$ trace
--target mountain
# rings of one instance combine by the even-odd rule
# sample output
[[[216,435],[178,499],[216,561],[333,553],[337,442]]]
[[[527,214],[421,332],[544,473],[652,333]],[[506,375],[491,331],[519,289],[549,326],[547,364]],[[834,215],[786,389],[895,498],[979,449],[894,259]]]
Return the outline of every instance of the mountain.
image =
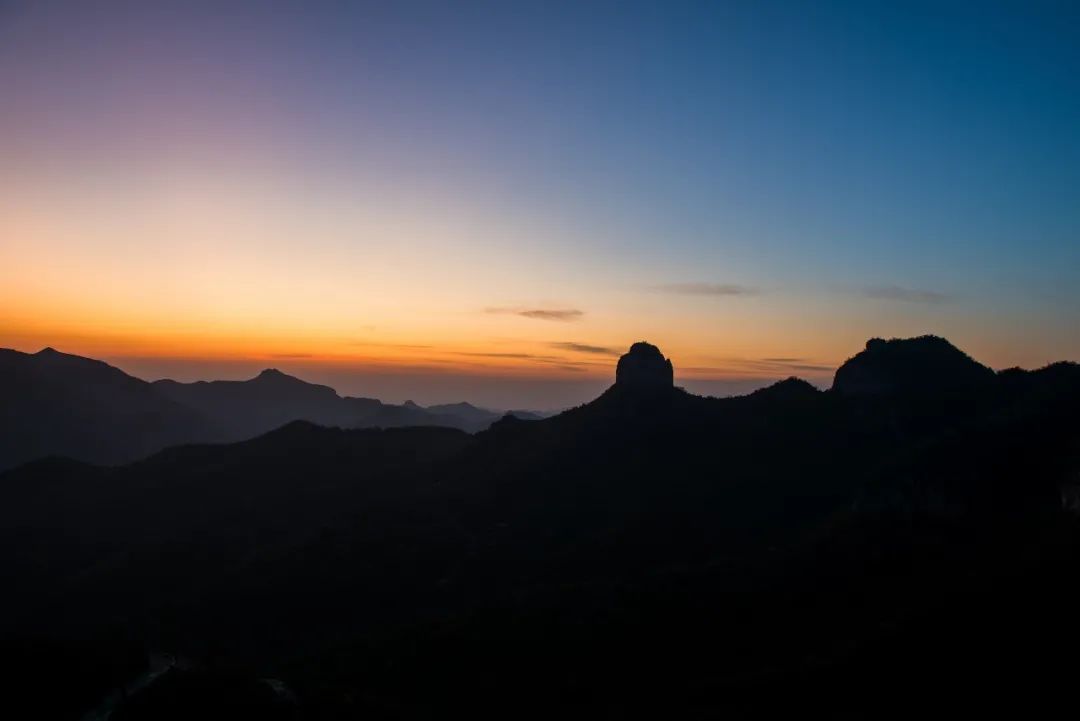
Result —
[[[501,418],[507,415],[523,420],[541,420],[545,415],[534,411],[514,410],[502,412],[477,407],[465,402],[456,403],[427,406],[425,410],[430,413],[448,416],[458,419],[464,425],[460,426],[467,430],[483,430]]]
[[[482,430],[501,417],[500,413],[478,408],[467,403],[457,403],[425,408],[411,401],[399,406],[368,398],[341,397],[330,387],[308,383],[274,369],[267,369],[248,381],[223,381],[184,383],[168,380],[157,381],[153,385],[172,400],[197,410],[209,417],[220,419],[226,434],[225,440],[240,440],[262,434],[295,420],[302,420],[321,425],[348,428],[418,426],[430,425],[457,428],[471,432]]]
[[[270,368],[251,380],[184,383],[164,379],[150,384],[97,360],[61,353],[49,348],[33,355],[0,348],[0,470],[50,455],[66,456],[81,461],[109,465],[133,461],[170,446],[195,442],[234,442],[263,434],[295,420],[348,428],[419,426],[445,426],[473,432],[484,430],[502,415],[461,403],[426,409],[411,402],[400,406],[366,398],[340,397],[332,388],[306,382]]]
[[[953,716],[1004,708],[1015,698],[1029,714],[1066,697],[1074,667],[1060,661],[1080,639],[1066,622],[1079,600],[1080,526],[1073,515],[1080,469],[1080,367],[1066,362],[1035,371],[1008,370],[956,389],[932,384],[921,393],[824,391],[792,378],[741,398],[702,398],[674,386],[672,365],[655,346],[641,343],[623,357],[613,385],[594,401],[535,423],[507,417],[474,436],[451,428],[340,429],[299,421],[237,444],[174,447],[127,466],[100,468],[52,458],[0,474],[0,582],[6,590],[0,631],[57,636],[139,639],[150,650],[179,654],[202,669],[277,678],[294,691],[307,717],[424,719],[450,716],[546,718],[708,717],[769,718],[818,707],[840,718],[907,718],[930,705]],[[956,358],[934,342],[934,358]]]
[[[902,393],[934,393],[964,391],[991,383],[995,375],[991,369],[975,361],[943,338],[928,335],[915,338],[886,340],[875,338],[868,341],[864,350],[845,362],[836,372],[832,388],[839,393],[859,395],[884,395]]]
[[[671,361],[665,358],[657,347],[646,342],[638,342],[633,344],[627,353],[620,357],[616,370],[616,385],[624,387],[633,387],[645,390],[655,389],[663,391],[673,386],[674,373]]]
[[[222,381],[182,383],[171,380],[156,381],[152,385],[157,392],[177,403],[197,410],[207,417],[218,419],[222,429],[222,440],[239,440],[261,434],[294,420],[305,419],[331,426],[348,425],[348,419],[338,394],[330,387],[306,383],[274,369],[266,369],[250,381]]]
[[[129,462],[171,445],[210,440],[217,436],[211,419],[156,392],[152,386],[102,362],[59,352],[47,347],[34,355],[0,348],[0,469],[49,455],[65,455],[96,463],[111,464]]]

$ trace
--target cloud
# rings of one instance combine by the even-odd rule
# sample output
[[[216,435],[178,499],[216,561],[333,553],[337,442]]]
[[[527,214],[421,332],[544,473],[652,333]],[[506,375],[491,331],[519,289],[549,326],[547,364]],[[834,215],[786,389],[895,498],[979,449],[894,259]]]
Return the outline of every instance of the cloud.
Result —
[[[804,364],[788,364],[784,367],[794,371],[821,372],[832,372],[836,370],[835,366],[819,364],[806,363]]]
[[[774,376],[778,374],[783,375],[800,372],[815,373],[832,373],[836,366],[819,363],[811,359],[794,357],[744,358],[726,357],[709,359],[717,363],[718,367],[696,368],[690,368],[684,369],[697,372],[742,373],[764,374]]]
[[[512,359],[545,360],[559,360],[554,357],[527,353],[505,352],[471,352],[461,351],[454,353],[457,355],[471,357],[503,358]]]
[[[579,365],[574,365],[562,364],[555,367],[566,371],[577,372],[584,372],[588,370],[586,367]]]
[[[582,371],[599,368],[608,368],[608,363],[568,359],[564,356],[536,354],[521,352],[488,352],[454,351],[454,355],[466,358],[489,358],[530,361],[534,363],[565,370]]]
[[[275,353],[270,355],[267,357],[278,359],[303,359],[312,358],[314,354],[306,353]]]
[[[790,370],[818,372],[835,370],[835,366],[823,364],[816,362],[811,359],[792,357],[769,357],[760,359],[744,361],[749,365],[753,365],[763,369],[786,369]]]
[[[951,301],[952,297],[947,294],[937,291],[914,289],[893,285],[879,285],[863,287],[862,294],[868,298],[930,304],[938,304]]]
[[[582,311],[575,309],[562,309],[558,310],[542,309],[520,311],[518,314],[524,317],[545,320],[568,321],[576,320],[583,315]]]
[[[484,309],[487,314],[510,314],[532,319],[549,321],[568,322],[577,321],[584,315],[584,311],[576,309],[518,308],[503,308],[496,307]]]
[[[362,340],[347,341],[347,345],[362,347],[373,347],[399,349],[423,349],[428,350],[436,347],[428,344],[413,344],[391,343]]]
[[[755,295],[759,293],[758,289],[737,284],[722,283],[687,282],[685,283],[671,283],[652,286],[653,290],[666,293],[685,295],[710,296],[744,296]]]
[[[553,348],[575,352],[602,355],[618,356],[621,353],[616,349],[606,347],[573,342],[552,342],[547,345]]]

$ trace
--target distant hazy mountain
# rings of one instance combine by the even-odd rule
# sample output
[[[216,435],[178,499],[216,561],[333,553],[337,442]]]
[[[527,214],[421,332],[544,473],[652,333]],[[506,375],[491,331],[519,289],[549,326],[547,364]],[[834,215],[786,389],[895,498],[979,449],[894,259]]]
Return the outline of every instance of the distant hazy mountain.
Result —
[[[321,425],[350,428],[418,426],[445,426],[473,432],[485,429],[503,414],[460,403],[426,409],[411,402],[400,406],[366,398],[340,397],[332,388],[306,382],[270,368],[251,380],[184,383],[168,380],[146,383],[102,362],[47,349],[35,354],[0,349],[0,470],[41,457],[55,455],[95,463],[112,464],[132,461],[169,446],[194,442],[231,442],[253,437],[300,419]]]
[[[249,668],[253,679],[272,673],[297,689],[312,718],[505,718],[508,708],[530,718],[698,718],[775,718],[827,707],[835,718],[910,718],[926,708],[995,709],[1009,688],[1027,705],[1070,691],[1074,668],[1044,646],[1053,637],[1064,653],[1080,644],[1080,632],[1067,622],[1080,602],[1080,525],[1072,514],[1080,494],[1080,367],[1070,363],[986,375],[945,342],[889,341],[885,358],[873,358],[870,385],[848,385],[842,368],[833,392],[791,378],[741,398],[702,398],[673,387],[671,364],[654,345],[634,344],[611,387],[592,402],[534,423],[507,416],[474,436],[449,428],[339,430],[298,421],[238,444],[174,447],[132,465],[103,469],[52,459],[0,474],[0,583],[6,590],[0,629],[127,638],[219,668]],[[246,382],[286,397],[333,401],[326,392],[271,375]],[[914,367],[919,378],[952,377],[957,385],[929,381],[915,394],[906,379]]]
[[[132,461],[167,446],[196,441],[208,441],[219,437],[212,420],[198,411],[178,403],[159,393],[150,385],[102,362],[63,353],[47,348],[33,355],[0,348],[0,469],[47,455],[63,455],[91,462],[112,464]]]
[[[503,416],[508,415],[523,420],[540,420],[545,414],[533,411],[513,410],[502,413],[474,406],[466,402],[436,405],[425,407],[429,413],[448,416],[459,419],[479,430],[486,428]]]
[[[347,416],[342,400],[332,388],[304,382],[275,370],[267,369],[249,381],[221,381],[182,383],[171,380],[156,381],[152,385],[155,392],[175,402],[198,411],[206,417],[217,419],[222,431],[222,440],[239,440],[261,434],[294,420],[307,420],[324,425],[336,426],[347,425]]]
[[[262,434],[295,420],[303,420],[321,425],[350,428],[367,427],[391,427],[413,425],[439,425],[458,427],[469,425],[466,421],[450,414],[432,414],[417,406],[395,406],[373,399],[341,397],[330,387],[308,383],[274,369],[267,369],[248,381],[222,381],[183,383],[170,380],[157,381],[153,383],[155,389],[168,398],[218,420],[222,427],[225,440],[240,440]]]
[[[184,383],[168,380],[155,381],[154,387],[171,399],[220,421],[229,440],[240,440],[267,432],[297,419],[321,425],[348,428],[421,426],[444,426],[472,432],[483,430],[501,417],[502,413],[479,408],[465,402],[425,407],[408,400],[402,405],[387,404],[371,398],[341,397],[330,387],[308,383],[274,369],[267,369],[251,380]],[[521,417],[526,420],[537,419],[538,415],[522,413]]]

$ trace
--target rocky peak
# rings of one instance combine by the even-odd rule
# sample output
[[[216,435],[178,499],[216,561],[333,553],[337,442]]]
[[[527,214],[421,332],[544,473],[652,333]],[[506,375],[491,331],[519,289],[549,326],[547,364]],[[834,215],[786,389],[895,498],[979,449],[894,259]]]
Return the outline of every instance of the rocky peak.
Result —
[[[878,338],[869,339],[864,350],[847,361],[837,370],[832,387],[835,391],[851,395],[876,395],[896,393],[915,393],[936,392],[969,388],[993,379],[995,375],[991,369],[977,362],[943,338],[929,335],[915,338],[886,340]]]
[[[660,350],[655,346],[643,341],[633,344],[627,353],[621,356],[618,362],[616,372],[616,386],[622,388],[655,390],[660,389],[669,389],[673,387],[673,367],[671,361],[663,356]]]

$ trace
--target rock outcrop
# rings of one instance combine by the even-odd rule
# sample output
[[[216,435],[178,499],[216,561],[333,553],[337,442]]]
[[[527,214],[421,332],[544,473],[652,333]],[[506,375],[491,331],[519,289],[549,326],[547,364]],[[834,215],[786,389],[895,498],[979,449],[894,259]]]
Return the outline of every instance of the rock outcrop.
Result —
[[[620,357],[616,371],[616,386],[620,388],[652,391],[672,388],[674,384],[672,362],[665,358],[657,347],[646,342],[637,342],[632,345],[628,352]]]

